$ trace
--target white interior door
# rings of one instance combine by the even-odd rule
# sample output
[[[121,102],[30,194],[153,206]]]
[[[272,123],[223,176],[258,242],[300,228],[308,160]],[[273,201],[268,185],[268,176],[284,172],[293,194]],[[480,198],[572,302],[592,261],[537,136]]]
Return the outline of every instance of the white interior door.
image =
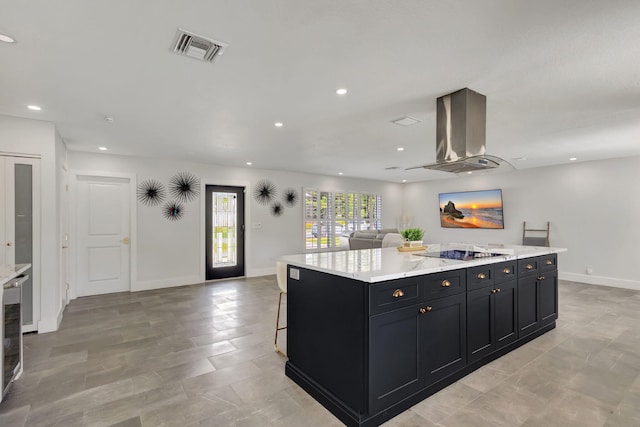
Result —
[[[77,225],[78,247],[77,274],[78,296],[86,296],[126,291],[130,291],[130,202],[129,196],[131,181],[127,178],[121,178],[86,176],[77,176]]]

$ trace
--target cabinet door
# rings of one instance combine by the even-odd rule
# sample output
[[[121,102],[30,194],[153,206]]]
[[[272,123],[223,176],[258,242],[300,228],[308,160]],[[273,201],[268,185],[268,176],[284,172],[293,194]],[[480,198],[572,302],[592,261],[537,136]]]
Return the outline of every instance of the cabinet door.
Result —
[[[495,289],[493,309],[495,347],[495,350],[499,349],[509,344],[517,339],[518,335],[518,317],[517,313],[518,303],[518,288],[516,279],[507,282],[496,284]]]
[[[541,273],[539,280],[540,312],[540,327],[545,326],[554,322],[558,316],[558,278],[557,271],[546,271]]]
[[[492,313],[493,287],[487,287],[467,292],[467,330],[468,362],[471,363],[480,359],[494,350],[495,337],[494,336]]]
[[[463,368],[466,364],[466,294],[462,293],[439,299],[428,301],[424,307],[427,311],[419,317],[419,328],[420,340],[419,365],[423,375],[423,386],[428,386],[449,375]]]
[[[420,306],[415,305],[370,317],[370,328],[369,353],[370,357],[369,374],[369,412],[374,413],[385,408],[417,391],[420,385],[419,379],[418,352]]]
[[[537,275],[518,279],[518,323],[519,337],[523,337],[533,332],[538,329],[540,324],[538,294],[537,290],[538,284],[538,280]]]

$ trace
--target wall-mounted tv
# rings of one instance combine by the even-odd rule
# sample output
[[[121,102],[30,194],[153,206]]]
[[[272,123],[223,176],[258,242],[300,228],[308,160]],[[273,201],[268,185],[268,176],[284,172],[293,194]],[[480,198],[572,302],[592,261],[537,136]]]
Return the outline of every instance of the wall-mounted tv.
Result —
[[[439,194],[440,216],[441,227],[448,228],[468,228],[503,229],[504,225],[502,197],[502,193],[501,189],[446,193]]]

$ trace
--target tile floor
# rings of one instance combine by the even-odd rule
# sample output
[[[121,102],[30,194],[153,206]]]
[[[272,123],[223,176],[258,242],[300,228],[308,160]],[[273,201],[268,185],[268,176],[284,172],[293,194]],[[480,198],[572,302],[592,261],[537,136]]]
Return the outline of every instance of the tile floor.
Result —
[[[76,299],[66,309],[60,330],[55,333],[25,336],[25,373],[0,405],[0,426],[180,426],[338,426],[342,424],[284,375],[284,358],[275,353],[272,345],[278,289],[273,276],[204,284],[136,293],[125,293]],[[556,329],[467,376],[388,422],[388,426],[464,427],[537,426],[640,426],[640,292],[562,281],[560,285],[560,318]]]

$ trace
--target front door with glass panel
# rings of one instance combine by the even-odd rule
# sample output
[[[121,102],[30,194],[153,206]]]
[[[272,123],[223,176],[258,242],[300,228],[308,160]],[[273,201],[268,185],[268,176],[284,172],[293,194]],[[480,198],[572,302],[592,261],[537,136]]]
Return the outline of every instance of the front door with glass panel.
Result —
[[[244,187],[207,185],[205,198],[206,208],[206,242],[205,246],[206,252],[206,280],[244,276]]]

